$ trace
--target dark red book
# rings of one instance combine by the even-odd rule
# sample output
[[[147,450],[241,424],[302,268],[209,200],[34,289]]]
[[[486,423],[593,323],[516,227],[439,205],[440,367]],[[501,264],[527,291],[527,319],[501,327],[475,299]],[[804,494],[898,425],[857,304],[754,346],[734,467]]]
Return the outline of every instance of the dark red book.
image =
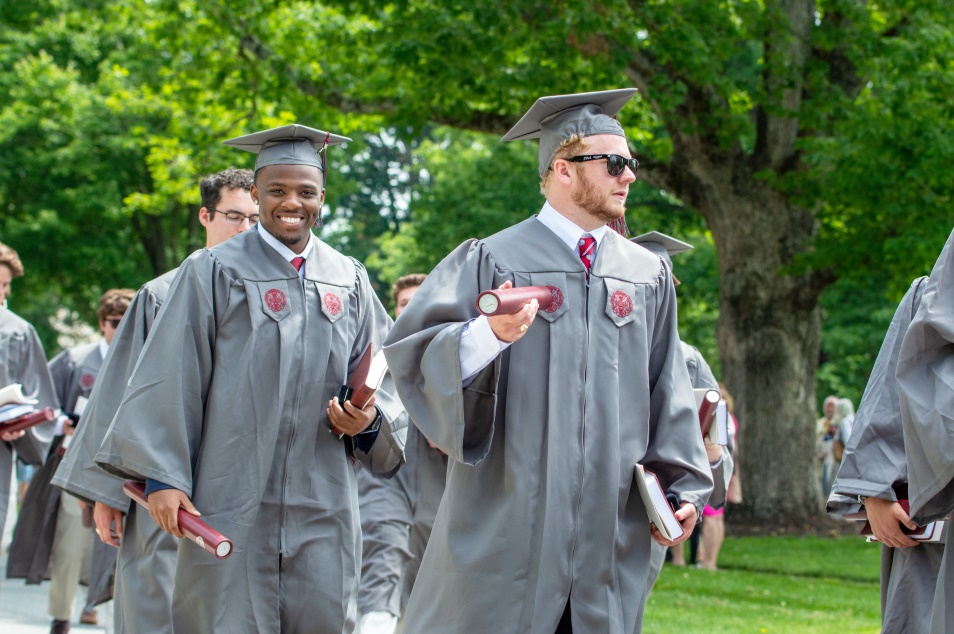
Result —
[[[533,299],[537,299],[540,310],[546,310],[553,300],[554,290],[548,286],[528,286],[524,287],[514,287],[507,289],[499,289],[484,291],[478,295],[476,304],[478,312],[487,316],[510,314],[518,312]]]
[[[941,540],[945,523],[942,519],[938,521],[931,522],[924,526],[920,526],[914,529],[909,528],[903,524],[899,524],[903,533],[916,541],[936,542]],[[859,535],[869,536],[869,541],[881,541],[874,538],[870,522],[866,521]],[[906,499],[897,499],[898,503],[906,513],[910,513],[909,501]],[[866,519],[866,513],[862,512],[855,514],[845,515],[845,519]]]
[[[0,424],[0,433],[6,433],[22,431],[43,423],[53,420],[55,416],[54,410],[48,407],[11,419]]]
[[[718,390],[710,389],[694,389],[696,397],[700,427],[704,439],[708,435],[712,424],[715,419],[717,407],[722,396]]]
[[[233,545],[231,541],[199,518],[189,513],[184,509],[180,508],[177,519],[180,530],[193,542],[219,559],[227,559],[233,551]],[[142,506],[148,509],[148,504],[145,493],[145,487],[143,483],[127,480],[123,486],[125,494]]]
[[[373,355],[373,344],[369,343],[347,383],[340,388],[337,396],[339,404],[343,404],[346,400],[350,400],[352,404],[360,409],[364,409],[381,384],[388,368],[383,350]]]

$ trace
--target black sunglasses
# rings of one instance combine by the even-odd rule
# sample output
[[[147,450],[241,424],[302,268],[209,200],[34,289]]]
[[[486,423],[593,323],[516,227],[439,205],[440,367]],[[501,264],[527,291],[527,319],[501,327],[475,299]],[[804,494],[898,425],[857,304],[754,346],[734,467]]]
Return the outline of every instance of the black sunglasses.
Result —
[[[114,329],[118,328],[118,327],[121,322],[121,318],[108,318],[104,320],[104,322],[111,326]]]
[[[566,159],[572,162],[584,162],[605,159],[608,172],[610,176],[617,177],[621,175],[626,167],[628,166],[635,176],[638,170],[638,162],[636,158],[629,158],[615,154],[595,154],[593,155],[584,155],[576,156]]]

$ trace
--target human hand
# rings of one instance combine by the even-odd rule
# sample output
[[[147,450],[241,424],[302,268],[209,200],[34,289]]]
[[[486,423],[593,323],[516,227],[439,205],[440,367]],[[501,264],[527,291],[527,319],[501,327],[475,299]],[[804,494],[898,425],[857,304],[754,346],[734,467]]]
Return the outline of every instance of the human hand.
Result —
[[[343,405],[339,404],[337,396],[329,402],[329,406],[326,410],[331,423],[331,432],[339,436],[345,435],[353,436],[365,430],[373,423],[377,416],[377,411],[374,406],[375,400],[373,396],[363,409],[359,409],[349,400],[345,401]]]
[[[723,453],[723,449],[721,445],[709,442],[708,436],[705,441],[705,448],[709,463],[714,463],[722,457]]]
[[[664,546],[674,546],[683,542],[689,538],[697,522],[698,514],[694,504],[687,502],[683,502],[679,510],[674,513],[676,517],[683,529],[683,535],[675,540],[670,540],[666,539],[656,526],[652,524],[651,531],[652,538],[658,543]]]
[[[102,542],[108,545],[118,548],[123,534],[123,513],[103,503],[97,501],[94,506],[93,518],[96,529],[96,533]]]
[[[529,303],[525,304],[521,310],[513,314],[488,316],[488,322],[497,340],[508,343],[512,343],[520,339],[530,327],[539,309],[539,302],[533,298]],[[508,279],[497,290],[503,290],[512,288],[513,284]]]
[[[20,431],[10,432],[0,432],[0,441],[11,442],[16,440],[24,436],[26,431],[21,430]]]
[[[884,544],[896,548],[905,548],[919,545],[917,541],[904,534],[901,528],[902,524],[913,530],[917,528],[917,524],[913,522],[898,502],[875,497],[867,497],[865,501],[865,507],[868,519],[874,536]]]
[[[197,517],[201,515],[195,508],[184,492],[174,488],[155,491],[149,495],[147,501],[150,516],[162,530],[179,538],[185,537],[179,527],[177,518],[180,507],[185,509],[189,513]]]

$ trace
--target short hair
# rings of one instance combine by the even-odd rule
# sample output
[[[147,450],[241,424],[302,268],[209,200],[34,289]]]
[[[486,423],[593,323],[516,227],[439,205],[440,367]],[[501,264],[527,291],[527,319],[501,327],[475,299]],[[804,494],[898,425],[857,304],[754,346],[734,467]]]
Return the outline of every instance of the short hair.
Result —
[[[210,209],[215,208],[221,200],[221,193],[223,189],[241,189],[249,191],[253,183],[253,175],[252,170],[229,167],[228,169],[206,176],[200,181],[201,206]]]
[[[0,242],[0,264],[5,265],[9,268],[13,277],[18,277],[23,276],[24,272],[23,266],[16,250]]]
[[[421,286],[426,278],[426,274],[409,274],[398,278],[392,286],[391,293],[393,304],[396,305],[398,294],[405,289]]]
[[[553,173],[552,164],[557,160],[575,156],[585,151],[589,147],[583,135],[575,134],[562,142],[555,152],[551,163],[543,177],[541,177],[540,187],[541,193],[546,194]]]
[[[97,312],[98,320],[102,321],[111,315],[124,315],[136,292],[132,289],[109,289],[101,296]]]

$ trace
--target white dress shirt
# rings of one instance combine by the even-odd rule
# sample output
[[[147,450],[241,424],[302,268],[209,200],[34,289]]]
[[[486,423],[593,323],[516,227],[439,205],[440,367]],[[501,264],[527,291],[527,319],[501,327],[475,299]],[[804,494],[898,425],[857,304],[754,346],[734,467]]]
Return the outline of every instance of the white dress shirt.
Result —
[[[479,372],[493,361],[499,353],[506,349],[511,343],[498,340],[493,331],[486,316],[482,315],[468,322],[462,333],[460,344],[460,361],[463,380],[465,384]],[[572,250],[579,254],[579,244],[582,237],[589,235],[596,239],[595,254],[608,228],[604,225],[590,231],[585,231],[552,207],[548,201],[535,218],[541,222]]]

